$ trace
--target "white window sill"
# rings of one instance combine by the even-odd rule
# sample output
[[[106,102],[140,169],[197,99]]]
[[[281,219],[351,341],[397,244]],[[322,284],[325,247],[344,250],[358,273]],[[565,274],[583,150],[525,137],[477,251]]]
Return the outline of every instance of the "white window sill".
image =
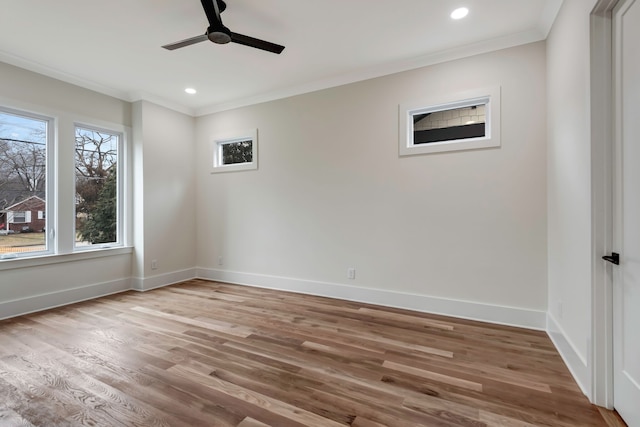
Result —
[[[85,260],[113,256],[129,254],[133,253],[133,247],[116,247],[114,248],[101,248],[66,254],[48,254],[36,256],[10,259],[0,260],[0,271],[7,270],[33,267]]]

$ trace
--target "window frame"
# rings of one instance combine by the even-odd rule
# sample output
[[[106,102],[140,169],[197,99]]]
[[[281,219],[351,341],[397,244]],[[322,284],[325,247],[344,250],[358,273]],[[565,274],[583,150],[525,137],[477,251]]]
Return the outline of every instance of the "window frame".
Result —
[[[21,253],[0,254],[0,272],[20,268],[53,265],[64,262],[93,259],[129,254],[133,253],[133,148],[131,144],[133,131],[129,125],[93,117],[84,116],[80,113],[61,111],[55,108],[39,105],[35,105],[0,96],[0,111],[15,115],[47,121],[47,147],[46,166],[47,172],[45,217],[46,221],[46,250]],[[121,143],[119,163],[120,204],[120,246],[111,245],[104,247],[97,245],[89,246],[86,250],[74,251],[74,209],[74,155],[75,151],[74,136],[74,128],[76,124],[82,127],[94,127],[113,133],[121,134]]]
[[[469,150],[501,147],[500,129],[501,91],[500,85],[491,87],[472,90],[448,95],[436,96],[416,102],[399,104],[399,156],[407,156],[465,150]],[[420,114],[432,113],[480,105],[485,105],[485,136],[479,137],[415,144],[414,140],[413,117]]]
[[[27,223],[28,212],[26,211],[13,211],[13,217],[11,223],[16,224],[23,224]],[[23,220],[21,221],[17,220],[17,218],[21,218]]]
[[[117,218],[116,229],[116,241],[114,242],[83,245],[78,245],[75,237],[77,232],[76,227],[76,184],[75,173],[74,174],[73,201],[73,245],[73,252],[82,252],[103,249],[118,248],[124,246],[126,241],[125,230],[125,219],[126,189],[125,185],[126,179],[126,161],[123,157],[126,152],[126,129],[117,129],[107,126],[98,126],[79,121],[74,121],[74,139],[78,128],[113,135],[118,137],[117,150],[116,172],[117,176],[116,197],[117,204],[116,211]],[[75,171],[75,139],[74,141],[74,170]]]
[[[247,129],[249,130],[240,131],[225,135],[214,137],[211,143],[211,150],[212,166],[211,173],[244,171],[249,170],[258,170],[258,134],[257,129]],[[248,140],[252,141],[252,161],[243,163],[227,164],[222,164],[222,150],[224,145],[246,141]]]

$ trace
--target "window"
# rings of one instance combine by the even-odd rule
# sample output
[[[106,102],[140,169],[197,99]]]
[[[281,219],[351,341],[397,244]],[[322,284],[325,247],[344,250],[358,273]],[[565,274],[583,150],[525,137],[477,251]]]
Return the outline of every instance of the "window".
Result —
[[[0,259],[14,258],[46,252],[51,245],[46,233],[46,219],[41,219],[32,214],[33,210],[45,212],[52,201],[52,196],[48,190],[51,180],[47,180],[50,173],[48,151],[52,138],[53,119],[38,115],[4,108],[0,108]]]
[[[417,154],[426,154],[447,151],[467,150],[500,146],[500,87],[455,94],[451,96],[438,99],[428,100],[416,105],[399,105],[399,121],[400,125],[399,140],[399,154],[403,156]]]
[[[246,163],[251,163],[253,159],[253,141],[249,139],[247,140],[219,143],[220,152],[221,165],[226,165]]]
[[[111,131],[83,126],[76,126],[75,137],[75,248],[82,248],[91,247],[95,245],[112,245],[120,243],[121,217],[120,185],[119,156],[121,149],[122,134]]]
[[[18,224],[26,223],[27,221],[27,212],[13,212],[13,222],[10,217],[10,222],[11,222]]]
[[[231,136],[225,137],[215,138],[212,145],[213,157],[213,168],[212,172],[225,172],[245,170],[257,169],[257,129],[241,132]]]
[[[0,263],[16,258],[28,258],[86,252],[79,256],[101,256],[85,254],[88,249],[97,251],[123,246],[128,243],[130,235],[131,199],[125,187],[130,168],[127,164],[126,143],[128,128],[115,124],[103,123],[98,127],[74,123],[66,114],[57,119],[0,106]],[[65,129],[57,136],[56,128]],[[73,166],[76,174],[70,173]],[[41,261],[33,261],[35,266]]]

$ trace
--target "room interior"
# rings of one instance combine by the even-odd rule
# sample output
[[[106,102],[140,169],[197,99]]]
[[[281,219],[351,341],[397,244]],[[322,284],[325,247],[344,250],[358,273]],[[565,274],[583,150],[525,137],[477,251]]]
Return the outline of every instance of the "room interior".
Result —
[[[6,37],[25,22],[25,4],[0,18],[0,102],[2,106],[56,117],[58,145],[71,141],[74,121],[126,128],[128,149],[127,206],[124,245],[107,249],[0,261],[0,319],[9,318],[129,290],[143,292],[194,279],[283,290],[544,331],[549,335],[582,392],[593,402],[607,407],[598,396],[594,371],[593,290],[594,276],[592,198],[590,23],[596,0],[492,1],[487,10],[515,2],[514,8],[536,5],[529,28],[503,28],[504,34],[480,33],[475,40],[445,38],[449,45],[420,46],[413,38],[394,55],[375,57],[370,47],[348,53],[335,46],[340,65],[313,39],[328,62],[302,49],[293,37],[311,18],[289,1],[272,1],[278,12],[246,1],[228,0],[223,16],[229,28],[286,45],[280,56],[240,46],[203,43],[167,53],[160,50],[162,44],[199,34],[206,25],[200,4],[183,5],[167,0],[172,14],[153,14],[168,31],[144,36],[154,50],[144,67],[168,68],[156,75],[136,71],[142,45],[124,48],[120,62],[108,51],[104,63],[60,65],[74,49],[46,45],[26,48],[27,42]],[[398,156],[399,105],[478,88],[500,87],[500,147],[412,156]],[[256,170],[221,173],[212,170],[211,149],[215,137],[257,129],[258,165]],[[373,21],[393,12],[388,35],[396,35],[409,12],[371,5]],[[131,16],[113,30],[121,33],[118,40],[142,33],[147,23],[131,29]],[[81,53],[108,33],[75,44]],[[297,74],[293,71],[289,56],[309,63]],[[387,43],[384,33],[376,40],[380,51],[394,51]],[[482,1],[469,1],[470,19],[482,8]],[[92,7],[69,1],[78,16]],[[345,38],[352,34],[343,20],[335,25]],[[182,94],[185,85],[199,86],[195,96]],[[370,45],[355,36],[355,46],[346,41],[344,49]],[[64,25],[58,31],[68,38],[79,37]],[[281,23],[300,18],[294,32]],[[70,215],[71,210],[60,202],[58,216]],[[115,6],[105,9],[104,20],[113,19]],[[191,59],[204,66],[190,74]],[[261,82],[260,74],[282,76]],[[119,86],[114,83],[128,73],[132,76]],[[173,14],[180,25],[168,26]],[[139,4],[131,15],[145,13]],[[78,33],[90,24],[78,22]],[[233,19],[234,7],[242,19]]]

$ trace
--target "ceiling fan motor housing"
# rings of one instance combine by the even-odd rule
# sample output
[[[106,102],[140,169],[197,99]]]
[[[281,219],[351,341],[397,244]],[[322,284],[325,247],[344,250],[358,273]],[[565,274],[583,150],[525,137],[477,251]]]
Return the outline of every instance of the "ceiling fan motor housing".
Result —
[[[226,44],[231,42],[230,30],[223,26],[222,28],[218,29],[209,28],[207,31],[207,36],[209,40],[215,43],[220,44]]]

